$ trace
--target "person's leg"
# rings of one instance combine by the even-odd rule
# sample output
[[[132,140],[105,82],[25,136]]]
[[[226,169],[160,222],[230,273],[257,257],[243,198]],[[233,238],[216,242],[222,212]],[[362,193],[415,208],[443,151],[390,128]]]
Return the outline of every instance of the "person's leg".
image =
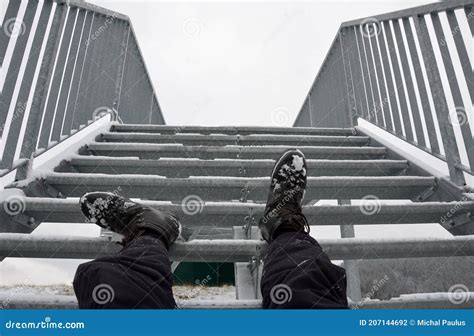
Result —
[[[261,286],[263,301],[263,308],[294,308],[299,309],[322,308],[347,308],[346,287],[346,277],[344,269],[331,263],[330,259],[322,250],[316,240],[309,236],[310,227],[305,217],[302,213],[302,202],[304,197],[307,179],[306,161],[303,153],[297,150],[292,150],[285,153],[275,165],[271,177],[270,190],[264,215],[258,223],[263,237],[269,244],[264,264]]]
[[[171,309],[177,307],[172,292],[173,277],[167,250],[160,239],[149,236],[141,236],[131,241],[116,255],[104,257],[79,265],[73,283],[80,308],[86,309],[135,308],[162,308]]]
[[[80,200],[81,210],[89,221],[111,230],[124,236],[123,242],[124,248],[117,254],[104,257],[79,265],[73,284],[80,308],[175,308],[176,304],[172,292],[172,285],[173,277],[168,252],[169,247],[178,238],[184,238],[181,234],[183,229],[177,218],[173,214],[154,209],[132,202],[112,193],[95,192],[84,195]]]
[[[268,253],[265,259],[261,287],[263,300],[262,304],[263,308],[274,308],[281,309],[285,308],[306,309],[322,309],[347,308],[346,285],[346,277],[344,269],[333,264],[328,257],[322,250],[317,241],[304,232],[284,232],[273,240],[268,249]]]

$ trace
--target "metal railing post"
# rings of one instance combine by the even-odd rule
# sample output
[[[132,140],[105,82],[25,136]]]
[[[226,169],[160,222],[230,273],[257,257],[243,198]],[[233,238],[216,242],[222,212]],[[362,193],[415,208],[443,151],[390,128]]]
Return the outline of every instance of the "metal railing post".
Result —
[[[436,59],[431,42],[428,30],[424,16],[414,16],[414,22],[416,31],[419,38],[421,52],[427,71],[428,82],[430,83],[432,95],[438,120],[440,130],[442,138],[451,181],[460,186],[465,185],[465,181],[463,173],[457,166],[461,163],[460,157],[455,138],[453,127],[449,119],[449,110],[442,83],[438,67],[437,68]]]
[[[347,283],[347,295],[353,302],[357,303],[362,300],[360,274],[357,260],[344,260],[344,268],[346,269]],[[340,225],[341,238],[354,238],[355,236],[354,225]],[[338,200],[338,204],[342,206],[351,204],[351,200]]]

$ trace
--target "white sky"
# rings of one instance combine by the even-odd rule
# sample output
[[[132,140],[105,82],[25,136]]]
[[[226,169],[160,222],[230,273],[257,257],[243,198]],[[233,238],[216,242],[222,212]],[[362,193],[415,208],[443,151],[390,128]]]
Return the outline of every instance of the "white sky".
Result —
[[[167,123],[171,125],[260,125],[291,126],[317,73],[341,22],[425,4],[433,1],[393,1],[387,0],[355,1],[349,0],[339,1],[239,2],[182,2],[94,0],[94,4],[128,15],[131,19]],[[275,118],[277,111],[280,118]]]
[[[363,1],[261,2],[170,2],[93,0],[92,3],[130,16],[167,123],[171,125],[262,125],[291,126],[341,22],[424,4],[433,1],[391,1],[383,0]],[[0,262],[0,285],[19,283],[51,284],[71,282],[77,265],[82,261],[33,259],[10,259]],[[410,225],[401,227],[397,225],[380,227],[371,226],[357,227],[357,237],[366,237],[382,232],[385,237],[403,236],[409,231],[411,236],[424,237],[428,231],[431,236],[446,235],[446,231],[437,225],[421,226]],[[77,225],[45,224],[36,229],[35,234],[41,234],[98,235],[98,230],[88,225]],[[338,227],[318,228],[313,231],[316,237],[336,237],[339,233]],[[280,113],[286,111],[287,120],[275,119],[275,110]]]

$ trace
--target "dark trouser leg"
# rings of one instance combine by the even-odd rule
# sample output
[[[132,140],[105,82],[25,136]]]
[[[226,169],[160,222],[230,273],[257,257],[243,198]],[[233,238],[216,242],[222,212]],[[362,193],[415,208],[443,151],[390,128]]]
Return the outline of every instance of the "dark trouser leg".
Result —
[[[141,236],[131,242],[116,255],[104,257],[79,265],[73,284],[80,308],[88,309],[101,308],[146,308],[150,309],[157,308],[171,309],[177,307],[172,292],[173,276],[167,250],[161,240],[148,236]]]
[[[323,309],[347,308],[346,287],[346,277],[344,269],[331,263],[330,259],[322,250],[317,241],[305,233],[286,232],[280,235],[270,244],[264,264],[262,283],[263,308]]]

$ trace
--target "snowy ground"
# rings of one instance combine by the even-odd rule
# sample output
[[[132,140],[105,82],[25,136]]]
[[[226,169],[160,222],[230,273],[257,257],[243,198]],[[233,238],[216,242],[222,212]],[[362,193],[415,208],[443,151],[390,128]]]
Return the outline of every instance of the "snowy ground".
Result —
[[[176,300],[188,300],[192,299],[205,300],[232,300],[236,299],[234,286],[211,287],[203,286],[174,286],[173,289],[174,295]],[[0,295],[3,295],[13,297],[18,294],[19,295],[69,295],[74,296],[74,291],[72,285],[63,284],[44,286],[21,284],[17,285],[11,286],[0,286]]]

